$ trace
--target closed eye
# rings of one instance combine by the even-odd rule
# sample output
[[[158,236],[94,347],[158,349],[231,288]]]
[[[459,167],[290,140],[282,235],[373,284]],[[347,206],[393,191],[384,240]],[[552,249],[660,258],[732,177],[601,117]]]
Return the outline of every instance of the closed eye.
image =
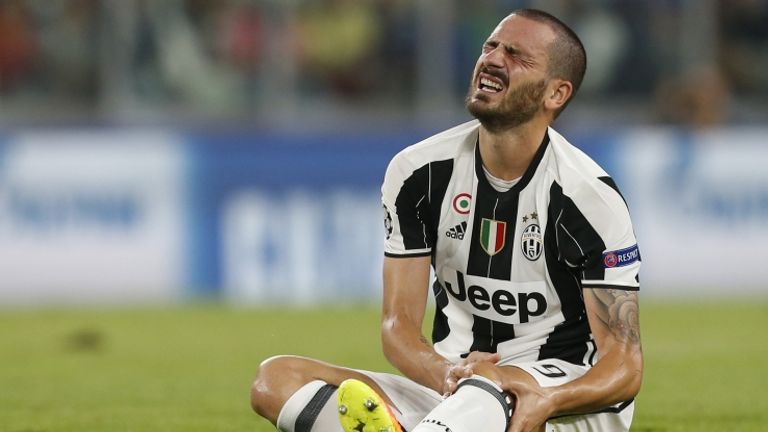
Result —
[[[534,67],[538,63],[531,54],[524,51],[514,46],[501,43],[497,40],[489,40],[484,43],[482,48],[483,54],[487,54],[500,46],[503,47],[505,55],[525,67],[529,68]]]
[[[496,41],[488,41],[483,44],[482,51],[485,53],[489,52],[498,47],[499,43]]]

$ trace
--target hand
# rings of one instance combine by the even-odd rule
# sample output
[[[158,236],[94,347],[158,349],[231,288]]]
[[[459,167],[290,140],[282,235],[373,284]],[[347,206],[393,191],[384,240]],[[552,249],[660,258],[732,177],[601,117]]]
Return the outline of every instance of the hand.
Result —
[[[443,396],[446,397],[452,394],[456,389],[459,380],[465,378],[471,377],[474,373],[475,366],[482,363],[487,363],[494,364],[500,360],[500,355],[497,353],[491,353],[474,351],[470,353],[467,358],[449,368],[446,374],[446,378],[444,382]]]
[[[516,399],[515,407],[508,432],[535,432],[544,429],[540,429],[552,415],[555,411],[547,389],[538,385],[532,377],[528,376],[529,379],[517,380],[508,380],[504,386],[504,390],[512,395]]]

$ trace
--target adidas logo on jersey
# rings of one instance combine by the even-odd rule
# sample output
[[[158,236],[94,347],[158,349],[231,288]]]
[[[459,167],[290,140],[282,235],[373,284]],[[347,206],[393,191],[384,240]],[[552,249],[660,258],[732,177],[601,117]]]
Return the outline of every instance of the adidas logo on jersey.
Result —
[[[454,239],[463,240],[467,225],[466,221],[463,222],[446,231],[446,237]]]

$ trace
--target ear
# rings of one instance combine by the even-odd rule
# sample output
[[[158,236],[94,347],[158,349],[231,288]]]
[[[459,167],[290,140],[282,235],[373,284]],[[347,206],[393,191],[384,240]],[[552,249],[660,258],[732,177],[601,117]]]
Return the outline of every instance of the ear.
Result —
[[[573,86],[571,82],[560,79],[553,79],[548,86],[545,96],[544,102],[545,108],[552,111],[556,111],[563,107],[571,97],[573,93]]]

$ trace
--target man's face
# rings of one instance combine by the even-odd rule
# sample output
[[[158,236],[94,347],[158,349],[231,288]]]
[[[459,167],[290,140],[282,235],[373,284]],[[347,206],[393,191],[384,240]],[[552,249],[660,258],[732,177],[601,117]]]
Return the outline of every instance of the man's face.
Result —
[[[490,130],[501,130],[515,127],[530,120],[542,109],[544,93],[547,85],[548,47],[555,37],[554,32],[547,25],[516,15],[511,15],[503,20],[496,28],[485,43],[475,68],[466,100],[467,110]]]

